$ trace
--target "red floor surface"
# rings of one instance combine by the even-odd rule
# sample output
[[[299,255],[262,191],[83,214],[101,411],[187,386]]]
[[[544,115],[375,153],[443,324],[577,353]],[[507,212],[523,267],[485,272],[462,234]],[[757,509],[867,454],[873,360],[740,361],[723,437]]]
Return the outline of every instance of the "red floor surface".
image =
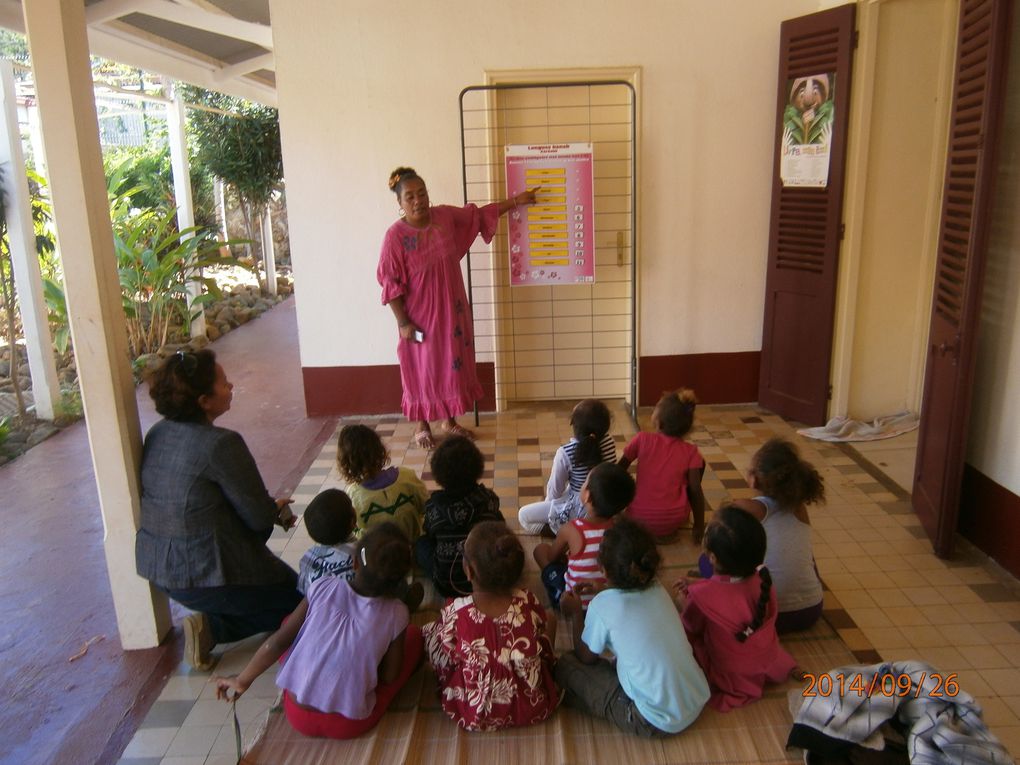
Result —
[[[115,763],[181,656],[180,631],[176,628],[158,649],[124,652],[120,646],[103,549],[103,530],[85,425],[79,422],[0,469],[0,515],[5,533],[0,537],[1,601],[6,616],[0,638],[0,762],[21,765],[67,763]],[[216,423],[240,431],[254,454],[269,489],[280,497],[292,490],[336,425],[335,418],[306,418],[293,297],[256,320],[233,331],[212,345],[234,386],[233,408]],[[137,393],[143,431],[157,419],[144,385]],[[104,635],[77,661],[67,662],[87,640]]]

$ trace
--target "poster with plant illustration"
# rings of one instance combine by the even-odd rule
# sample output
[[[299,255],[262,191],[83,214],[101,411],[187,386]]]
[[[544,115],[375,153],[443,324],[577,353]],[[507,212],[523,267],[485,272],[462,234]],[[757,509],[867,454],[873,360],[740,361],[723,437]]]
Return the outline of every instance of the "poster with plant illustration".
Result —
[[[827,187],[829,164],[829,159],[835,111],[834,99],[835,91],[835,73],[829,73],[789,79],[787,83],[788,99],[784,110],[780,170],[783,186],[817,187],[822,188]]]

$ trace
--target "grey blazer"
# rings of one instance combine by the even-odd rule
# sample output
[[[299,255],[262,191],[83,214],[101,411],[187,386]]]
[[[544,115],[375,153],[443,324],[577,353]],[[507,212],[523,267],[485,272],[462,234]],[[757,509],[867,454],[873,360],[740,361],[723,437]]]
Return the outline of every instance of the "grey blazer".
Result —
[[[141,524],[136,536],[136,566],[138,574],[164,590],[231,585],[285,584],[296,580],[296,573],[265,546],[278,511],[275,502],[267,491],[251,454],[239,433],[207,424],[162,420],[149,431],[144,442],[141,475]]]

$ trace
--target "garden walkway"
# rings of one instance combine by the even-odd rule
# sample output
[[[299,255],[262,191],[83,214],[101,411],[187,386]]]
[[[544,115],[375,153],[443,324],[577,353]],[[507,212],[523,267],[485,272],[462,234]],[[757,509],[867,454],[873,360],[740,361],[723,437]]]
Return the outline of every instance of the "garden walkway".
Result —
[[[103,550],[103,529],[85,425],[80,421],[0,469],[0,518],[5,532],[0,540],[0,600],[6,613],[0,637],[0,763],[114,763],[181,658],[182,641],[176,628],[160,648],[125,653],[120,646]],[[232,409],[218,423],[242,432],[259,465],[269,490],[280,496],[292,491],[337,424],[335,418],[306,418],[298,348],[294,300],[290,299],[212,345],[235,387]],[[137,395],[143,431],[158,419],[143,385]],[[100,636],[82,657],[69,663],[87,641]]]

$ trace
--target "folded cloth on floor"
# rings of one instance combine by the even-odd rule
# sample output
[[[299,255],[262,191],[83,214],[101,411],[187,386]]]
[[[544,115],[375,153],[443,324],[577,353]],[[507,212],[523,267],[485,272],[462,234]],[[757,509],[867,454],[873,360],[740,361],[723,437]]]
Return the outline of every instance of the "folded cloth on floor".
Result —
[[[915,429],[919,426],[919,418],[915,413],[905,411],[877,418],[871,424],[841,416],[832,418],[825,426],[797,430],[797,434],[818,440],[838,442],[880,440],[894,437]]]
[[[981,708],[972,697],[960,688],[954,675],[945,675],[924,662],[902,661],[870,665],[853,665],[837,668],[818,676],[814,695],[806,695],[796,716],[787,744],[830,757],[855,745],[875,746],[879,728],[887,721],[895,719],[906,729],[908,761],[915,765],[941,765],[948,763],[983,765],[1014,763],[1008,752],[984,724]]]

